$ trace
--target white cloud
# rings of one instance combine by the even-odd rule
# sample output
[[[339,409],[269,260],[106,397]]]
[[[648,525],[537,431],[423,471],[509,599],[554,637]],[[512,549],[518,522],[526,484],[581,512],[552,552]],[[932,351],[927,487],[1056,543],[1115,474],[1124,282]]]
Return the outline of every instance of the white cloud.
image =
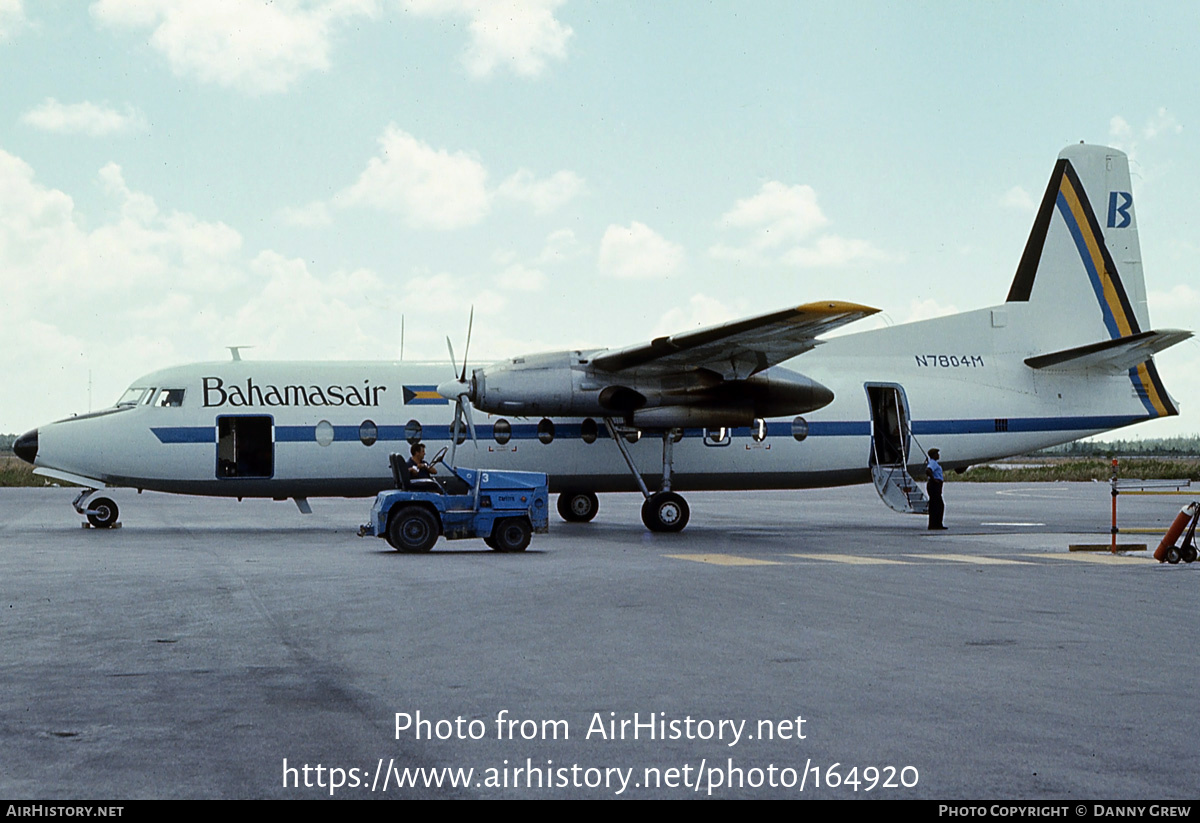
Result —
[[[39,182],[32,168],[19,158],[0,149],[0,289],[5,301],[5,321],[0,323],[0,366],[14,391],[0,392],[0,431],[24,431],[48,420],[87,409],[88,375],[95,374],[95,408],[112,401],[133,376],[179,362],[224,356],[224,345],[254,345],[253,356],[263,358],[371,358],[400,338],[394,319],[404,307],[393,286],[368,269],[316,273],[303,262],[269,249],[247,253],[242,236],[230,226],[159,207],[151,196],[131,187],[119,165],[109,163],[97,175],[107,204],[95,215],[79,215],[72,197]],[[410,281],[409,292],[420,297],[434,313],[459,309],[466,284],[454,281],[449,292],[433,293]],[[503,305],[503,297],[494,291],[471,289],[480,315]],[[440,306],[431,301],[450,294],[455,300]],[[447,323],[429,327],[443,337]],[[445,347],[431,347],[439,355]]]
[[[1183,128],[1172,114],[1165,108],[1159,108],[1157,112],[1148,120],[1142,131],[1142,135],[1147,139],[1153,139],[1162,134],[1177,134],[1182,132]]]
[[[1200,308],[1200,289],[1184,284],[1178,284],[1168,290],[1149,290],[1147,297],[1148,307],[1156,328],[1176,328],[1193,329],[1195,325],[1195,317]]]
[[[364,205],[395,213],[411,228],[454,229],[476,224],[487,214],[490,208],[486,169],[477,159],[465,153],[435,149],[393,125],[389,125],[380,139],[380,155],[370,160],[358,181],[335,196],[334,204],[340,207]]]
[[[382,280],[370,270],[337,271],[326,277],[320,277],[309,270],[304,261],[290,258],[271,250],[263,250],[247,264],[248,276],[257,288],[248,299],[239,301],[238,309],[232,316],[215,318],[216,338],[231,343],[252,342],[258,357],[294,357],[296,352],[311,351],[315,340],[322,346],[332,346],[323,356],[346,357],[358,352],[373,351],[386,337],[379,337],[379,324],[371,322],[382,305],[394,305]]]
[[[883,260],[889,257],[865,240],[856,240],[832,234],[820,234],[830,224],[817,202],[817,192],[810,186],[786,186],[774,180],[763,185],[755,196],[741,199],[718,220],[718,227],[726,232],[747,235],[745,240],[736,245],[719,242],[708,249],[709,256],[719,260],[755,265],[839,266],[859,260]]]
[[[1025,211],[1034,211],[1037,205],[1032,196],[1022,186],[1014,186],[1007,191],[1000,200],[1000,204],[1002,207]]]
[[[0,0],[0,40],[6,39],[12,33],[24,22],[23,0]]]
[[[584,180],[571,171],[560,171],[546,178],[537,178],[533,172],[524,168],[509,176],[494,190],[487,186],[489,172],[477,157],[466,152],[437,149],[390,123],[379,140],[380,154],[370,160],[358,180],[335,195],[332,202],[336,207],[367,206],[400,215],[407,227],[419,229],[453,230],[477,224],[490,212],[494,201],[500,198],[529,205],[538,215],[552,212],[584,191]],[[328,213],[318,201],[305,206],[283,210],[284,220],[299,225],[321,225],[328,221]]]
[[[545,214],[555,210],[583,192],[585,186],[583,178],[570,171],[560,171],[547,178],[538,180],[532,171],[522,168],[502,182],[496,191],[498,195],[529,204],[537,214]]]
[[[126,29],[152,29],[148,44],[164,56],[176,75],[195,77],[201,81],[256,94],[283,92],[308,72],[327,70],[329,66],[330,38],[334,24],[353,17],[374,14],[378,8],[378,0],[343,0],[321,3],[310,0],[280,0],[270,3],[235,0],[205,0],[201,3],[187,0],[99,0],[90,7],[93,17],[104,25]]]
[[[691,297],[686,305],[670,309],[661,317],[651,333],[653,337],[675,334],[715,325],[736,319],[747,314],[746,310],[731,305],[729,301],[716,299],[703,294],[696,294]]]
[[[913,298],[910,302],[905,313],[899,322],[906,323],[946,316],[959,313],[959,309],[952,304],[944,305],[933,299],[921,299]]]
[[[454,15],[469,18],[470,41],[462,60],[469,74],[480,78],[489,76],[499,67],[507,68],[517,75],[536,76],[543,71],[548,61],[565,59],[567,42],[573,34],[572,29],[555,18],[554,12],[565,0],[406,0],[405,7],[414,14],[428,16]]]
[[[1132,160],[1136,160],[1142,142],[1154,141],[1166,135],[1177,134],[1183,132],[1183,127],[1169,110],[1161,106],[1155,113],[1148,118],[1142,127],[1136,128],[1120,115],[1115,115],[1110,119],[1109,138],[1112,145],[1126,152]]]
[[[633,221],[628,228],[614,225],[608,227],[601,241],[599,256],[599,264],[601,271],[612,276],[625,279],[639,279],[666,276],[681,268],[684,258],[683,246],[668,241],[642,223]]]
[[[578,243],[574,232],[569,229],[559,229],[548,235],[542,250],[535,262],[544,265],[557,265],[579,257],[586,254],[586,249]]]
[[[20,116],[21,122],[41,130],[65,134],[82,134],[93,137],[98,137],[146,131],[148,126],[145,116],[139,111],[127,105],[122,113],[110,106],[87,102],[72,104],[63,104],[52,98],[47,98],[43,103]]]
[[[469,303],[474,306],[475,315],[490,315],[501,311],[508,303],[502,294],[490,289],[481,289],[466,279],[447,272],[440,272],[435,274],[418,273],[409,278],[401,289],[402,304],[407,312],[418,314],[423,317],[434,315],[441,315],[456,319],[461,314],[462,327],[465,333],[468,314],[462,307]],[[455,335],[451,333],[452,340],[456,340]],[[444,330],[439,333],[445,337]]]
[[[332,224],[332,217],[328,207],[324,202],[314,201],[304,206],[296,207],[286,207],[281,210],[279,215],[284,224],[306,228],[319,228]]]
[[[834,267],[843,266],[855,261],[882,261],[890,259],[887,254],[875,248],[868,241],[846,238],[835,235],[827,235],[819,238],[810,245],[795,247],[783,253],[780,259],[783,263],[800,267]]]
[[[787,242],[803,239],[829,223],[817,203],[816,192],[808,185],[785,186],[775,180],[764,184],[757,195],[737,201],[734,207],[721,218],[717,225],[723,228],[738,228],[750,230],[753,234],[752,247],[759,250],[776,247]]]
[[[728,232],[749,235],[738,244],[718,243],[709,248],[709,255],[715,259],[755,265],[839,266],[861,259],[885,260],[888,256],[865,241],[820,233],[830,222],[819,207],[815,190],[807,185],[786,185],[775,180],[764,184],[756,195],[740,200],[718,220],[718,227]]]
[[[543,271],[531,268],[520,263],[515,263],[506,267],[497,278],[497,283],[501,288],[512,291],[535,292],[543,290],[549,280]]]

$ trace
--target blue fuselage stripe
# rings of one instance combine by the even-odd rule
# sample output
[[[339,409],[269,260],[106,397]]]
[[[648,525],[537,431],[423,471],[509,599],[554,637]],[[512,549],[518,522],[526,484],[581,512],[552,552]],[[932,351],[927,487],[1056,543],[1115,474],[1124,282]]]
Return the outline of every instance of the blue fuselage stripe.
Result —
[[[912,432],[916,436],[1035,432],[1071,432],[1112,429],[1151,419],[1143,414],[1089,416],[1007,418],[1003,429],[997,426],[997,419],[920,420],[912,422]],[[162,444],[216,444],[215,426],[153,427],[152,431]],[[872,428],[870,421],[811,421],[808,425],[808,437],[870,437]],[[315,426],[275,426],[275,441],[279,443],[300,443],[315,442]],[[377,428],[377,442],[402,442],[408,439],[406,426],[381,426]],[[555,423],[554,440],[579,440],[582,435],[580,423]],[[430,441],[450,440],[450,425],[423,425],[419,439]],[[538,424],[511,424],[511,441],[538,440]],[[334,442],[360,441],[360,426],[334,426]],[[792,437],[791,421],[774,421],[767,424],[767,435],[773,437]],[[479,424],[477,431],[480,440],[494,440],[493,426]],[[729,433],[733,438],[750,438],[752,431],[749,427],[730,428]],[[684,437],[703,438],[705,430],[698,428],[684,429]],[[597,433],[598,439],[607,439],[607,431],[601,427]]]

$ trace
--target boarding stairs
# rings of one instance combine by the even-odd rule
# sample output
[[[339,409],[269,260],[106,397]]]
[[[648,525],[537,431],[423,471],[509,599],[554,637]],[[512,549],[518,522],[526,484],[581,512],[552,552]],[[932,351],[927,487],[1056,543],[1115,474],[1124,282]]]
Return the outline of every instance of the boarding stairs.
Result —
[[[928,513],[929,501],[915,479],[907,472],[907,467],[903,464],[881,466],[876,464],[871,467],[875,487],[883,502],[897,512],[923,515]]]

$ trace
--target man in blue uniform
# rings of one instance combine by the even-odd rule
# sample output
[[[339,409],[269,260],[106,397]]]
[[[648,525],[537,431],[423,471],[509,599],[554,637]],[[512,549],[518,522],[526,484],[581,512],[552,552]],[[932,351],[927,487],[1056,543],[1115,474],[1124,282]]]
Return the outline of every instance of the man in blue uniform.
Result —
[[[410,450],[411,457],[406,464],[406,470],[408,471],[410,480],[423,479],[432,479],[430,475],[436,475],[437,471],[435,467],[425,462],[425,454],[426,450],[425,445],[421,443],[417,443],[412,446]]]
[[[945,508],[942,493],[944,479],[943,470],[939,463],[940,451],[936,447],[928,450],[927,469],[927,492],[929,499],[929,513],[928,530],[946,530],[943,521]]]

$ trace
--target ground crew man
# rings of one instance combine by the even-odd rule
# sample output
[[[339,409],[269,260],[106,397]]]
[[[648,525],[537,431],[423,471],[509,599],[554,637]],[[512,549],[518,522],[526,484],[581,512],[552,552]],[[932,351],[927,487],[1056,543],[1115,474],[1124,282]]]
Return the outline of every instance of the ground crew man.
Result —
[[[929,499],[929,511],[928,530],[946,530],[943,521],[945,507],[942,493],[944,480],[943,470],[939,463],[940,451],[936,447],[928,450],[927,469],[927,492]]]

